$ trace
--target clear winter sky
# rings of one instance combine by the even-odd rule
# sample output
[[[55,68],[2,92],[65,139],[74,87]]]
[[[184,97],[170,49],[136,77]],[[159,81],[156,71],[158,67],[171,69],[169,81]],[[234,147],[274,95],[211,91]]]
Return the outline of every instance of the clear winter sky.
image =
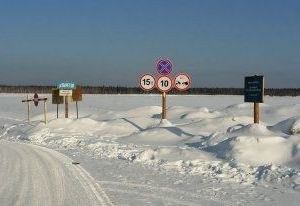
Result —
[[[54,84],[59,80],[72,80],[83,85],[111,85],[136,86],[137,77],[144,72],[155,74],[155,62],[160,57],[170,57],[175,63],[175,72],[186,72],[192,75],[194,87],[243,87],[243,79],[244,75],[262,74],[266,76],[266,87],[300,87],[300,0],[294,0],[114,0],[0,0],[0,84],[20,85],[35,84],[49,85]]]

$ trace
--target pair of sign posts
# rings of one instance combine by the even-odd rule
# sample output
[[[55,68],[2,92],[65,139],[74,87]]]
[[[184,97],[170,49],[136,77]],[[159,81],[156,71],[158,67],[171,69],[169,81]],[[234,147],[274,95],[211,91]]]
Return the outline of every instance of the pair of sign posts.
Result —
[[[57,84],[57,88],[53,88],[52,91],[52,104],[56,104],[57,106],[57,119],[58,117],[58,105],[61,104],[65,104],[65,118],[68,118],[69,114],[69,98],[70,98],[72,102],[76,102],[76,110],[77,120],[79,117],[78,106],[78,102],[81,101],[82,101],[82,96],[81,87],[73,82],[60,82]]]
[[[145,91],[150,91],[154,89],[156,87],[161,93],[162,91],[162,119],[166,119],[167,117],[166,101],[167,95],[166,95],[174,86],[177,90],[181,91],[185,91],[188,90],[191,86],[191,79],[188,74],[182,73],[178,73],[173,80],[170,76],[173,70],[173,64],[169,59],[163,58],[159,60],[158,60],[156,64],[156,70],[159,76],[156,79],[153,75],[147,74],[149,73],[142,75],[139,79],[139,84],[141,89]]]
[[[44,120],[46,125],[48,120],[47,113],[47,98],[39,98],[38,94],[36,92],[33,97],[33,98],[30,99],[28,95],[27,96],[26,100],[22,100],[23,103],[27,103],[27,118],[29,123],[31,121],[30,118],[31,103],[32,101],[37,108],[38,106],[40,101],[43,101],[44,103]]]
[[[172,72],[173,66],[172,62],[167,59],[160,59],[156,65],[157,72],[162,76],[155,78],[149,74],[143,74],[139,80],[140,88],[146,91],[152,91],[155,87],[162,92],[162,119],[166,119],[167,116],[166,111],[166,93],[171,90],[173,86],[180,91],[185,91],[189,89],[191,85],[191,80],[189,76],[183,73],[177,74],[173,81],[168,75]],[[244,88],[244,102],[249,102],[254,103],[254,111],[253,115],[255,124],[259,124],[260,118],[260,113],[259,104],[264,102],[264,95],[265,83],[264,76],[260,76],[254,75],[256,76],[251,76],[245,77]]]

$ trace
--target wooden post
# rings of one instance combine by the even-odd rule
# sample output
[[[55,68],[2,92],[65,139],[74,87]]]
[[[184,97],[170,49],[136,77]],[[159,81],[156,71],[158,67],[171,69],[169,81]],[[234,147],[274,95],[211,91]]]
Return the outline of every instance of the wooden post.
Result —
[[[68,118],[68,96],[65,96],[65,118]]]
[[[29,97],[27,94],[27,111],[28,109],[27,113],[28,119],[28,123],[30,123],[30,113],[31,107],[30,109],[31,105],[31,101],[29,101]]]
[[[163,92],[162,95],[162,119],[166,119],[167,118],[166,103],[166,92]]]
[[[59,104],[57,104],[57,120],[59,116],[58,116]]]
[[[79,118],[78,109],[78,101],[76,101],[76,107],[77,119]]]
[[[45,124],[47,125],[48,118],[47,115],[47,100],[48,99],[44,100],[44,114]]]
[[[254,122],[255,124],[259,124],[260,114],[259,107],[259,103],[254,103]]]

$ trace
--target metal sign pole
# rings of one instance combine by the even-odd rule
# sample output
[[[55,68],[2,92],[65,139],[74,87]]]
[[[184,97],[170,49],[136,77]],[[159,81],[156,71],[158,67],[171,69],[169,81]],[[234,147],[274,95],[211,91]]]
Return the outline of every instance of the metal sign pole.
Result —
[[[166,92],[163,92],[162,95],[162,119],[166,119],[167,118],[166,103]]]
[[[57,118],[58,120],[58,116],[59,104],[57,104]]]
[[[260,103],[254,103],[254,122],[255,124],[259,124],[260,115],[259,104]]]
[[[65,118],[68,118],[68,96],[65,96]]]

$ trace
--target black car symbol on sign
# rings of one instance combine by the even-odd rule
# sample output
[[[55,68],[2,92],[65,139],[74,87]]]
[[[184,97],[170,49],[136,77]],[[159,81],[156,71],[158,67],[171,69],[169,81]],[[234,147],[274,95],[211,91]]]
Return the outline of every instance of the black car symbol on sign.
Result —
[[[178,81],[177,80],[176,85],[184,85],[188,86],[190,84],[187,82],[182,82]]]

